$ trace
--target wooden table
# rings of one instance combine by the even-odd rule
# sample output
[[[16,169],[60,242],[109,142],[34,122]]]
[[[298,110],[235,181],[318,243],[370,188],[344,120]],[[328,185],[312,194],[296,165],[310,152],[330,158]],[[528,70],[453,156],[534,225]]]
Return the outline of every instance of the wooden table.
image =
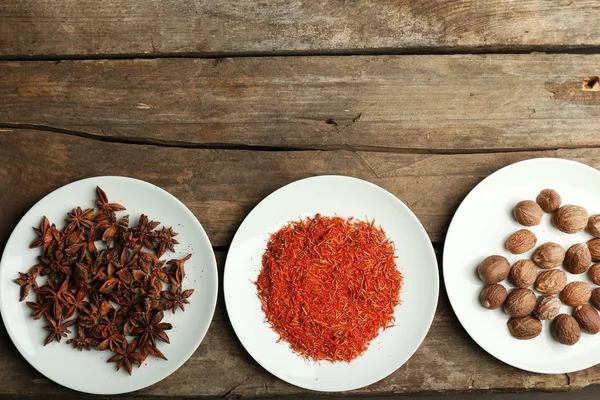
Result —
[[[343,174],[370,180],[395,194],[419,216],[440,256],[445,232],[456,207],[470,190],[487,175],[512,162],[535,157],[563,157],[600,168],[600,91],[587,90],[583,78],[600,74],[600,3],[596,0],[517,1],[433,0],[263,0],[195,0],[65,1],[7,0],[0,3],[0,212],[0,244],[4,245],[12,229],[26,210],[47,193],[74,180],[97,175],[126,175],[146,180],[171,192],[190,208],[208,231],[221,269],[229,243],[240,222],[261,199],[279,187],[302,177],[324,174]],[[600,366],[573,374],[543,375],[524,372],[499,362],[479,348],[465,333],[451,310],[442,286],[438,309],[431,331],[418,351],[403,367],[382,381],[351,394],[380,395],[470,391],[572,390],[600,382]],[[220,297],[213,324],[197,353],[173,375],[149,388],[121,398],[242,397],[308,394],[267,374],[245,351],[233,333]],[[0,335],[0,397],[11,399],[73,397],[79,396],[40,375],[19,355],[3,329]]]

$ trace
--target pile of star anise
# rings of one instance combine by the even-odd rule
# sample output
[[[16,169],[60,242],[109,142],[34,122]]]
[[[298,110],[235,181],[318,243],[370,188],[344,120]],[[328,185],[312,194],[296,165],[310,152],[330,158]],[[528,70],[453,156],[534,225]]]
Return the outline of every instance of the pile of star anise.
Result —
[[[107,361],[117,363],[117,369],[124,365],[130,375],[133,365],[141,366],[149,354],[166,359],[157,346],[157,341],[170,343],[166,331],[172,328],[171,324],[163,322],[163,311],[171,309],[174,314],[178,306],[183,311],[194,289],[183,290],[184,264],[191,256],[165,263],[159,259],[167,249],[174,253],[176,233],[170,228],[155,230],[161,222],[150,221],[142,214],[137,225],[129,228],[129,216],[117,217],[116,212],[126,210],[122,205],[109,202],[103,190],[97,186],[97,211],[91,207],[83,211],[79,206],[68,214],[66,227],[60,231],[44,215],[40,229],[33,228],[39,236],[29,247],[42,247],[42,255],[38,257],[39,263],[14,281],[22,287],[20,301],[24,301],[33,287],[37,300],[26,304],[33,309],[31,316],[35,319],[47,318],[49,325],[43,328],[50,332],[45,344],[57,341],[71,333],[69,327],[76,327],[77,336],[66,341],[79,349],[110,350],[116,354]],[[46,284],[38,287],[37,276],[47,277]]]

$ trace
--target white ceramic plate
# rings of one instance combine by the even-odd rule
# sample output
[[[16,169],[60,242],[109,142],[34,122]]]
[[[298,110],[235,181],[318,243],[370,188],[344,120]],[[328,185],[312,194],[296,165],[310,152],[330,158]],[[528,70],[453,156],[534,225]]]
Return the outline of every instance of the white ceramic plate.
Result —
[[[97,177],[78,181],[62,187],[46,196],[29,210],[14,230],[6,246],[0,265],[0,309],[5,326],[14,344],[26,360],[42,374],[59,384],[78,391],[103,395],[131,392],[151,385],[163,379],[180,367],[194,352],[204,337],[212,318],[216,304],[218,276],[214,254],[207,235],[194,215],[177,199],[165,191],[151,184],[136,179],[121,177]],[[105,191],[110,201],[124,205],[127,209],[117,215],[130,214],[130,225],[136,223],[141,213],[148,215],[150,219],[161,222],[165,226],[171,226],[179,233],[176,239],[181,243],[175,247],[176,253],[166,252],[162,259],[180,258],[192,252],[192,257],[186,264],[186,276],[183,287],[196,289],[184,311],[173,314],[167,311],[163,321],[173,323],[173,329],[168,332],[171,344],[160,343],[158,347],[168,357],[167,361],[150,356],[140,368],[135,367],[131,377],[123,369],[116,371],[116,364],[106,362],[113,354],[108,351],[78,351],[63,341],[43,346],[47,331],[42,329],[45,323],[30,318],[31,309],[23,302],[18,301],[20,288],[12,280],[18,277],[18,271],[26,271],[35,264],[39,249],[29,249],[28,245],[36,236],[31,227],[38,227],[44,214],[62,230],[65,214],[76,206],[93,207],[96,196],[95,189],[97,185]],[[32,301],[34,297],[31,293],[27,300]]]
[[[340,176],[321,176],[297,181],[278,190],[262,201],[246,218],[235,235],[227,257],[224,279],[224,290],[227,309],[233,327],[240,341],[257,362],[274,375],[294,385],[313,390],[326,391],[340,391],[356,389],[377,382],[393,372],[407,361],[421,344],[431,324],[438,299],[439,282],[436,258],[429,238],[415,215],[396,197],[376,185],[358,179]],[[291,220],[317,214],[329,216],[354,217],[360,219],[375,220],[375,225],[381,225],[396,246],[399,268],[403,275],[402,302],[395,310],[396,326],[384,331],[373,341],[365,354],[349,363],[309,362],[294,354],[286,343],[277,343],[277,335],[266,322],[253,282],[257,279],[261,266],[261,260],[269,235]]]
[[[467,332],[483,349],[503,362],[524,370],[540,373],[568,373],[584,369],[600,363],[600,337],[582,333],[580,341],[572,347],[562,345],[553,339],[550,330],[550,321],[543,321],[543,331],[537,338],[522,341],[511,337],[506,324],[509,318],[501,309],[487,310],[479,304],[479,294],[484,284],[479,280],[476,270],[480,262],[489,255],[496,254],[505,256],[511,264],[517,260],[531,257],[533,251],[520,255],[513,255],[504,249],[504,242],[511,233],[522,228],[512,216],[513,205],[522,200],[535,200],[540,191],[546,188],[553,188],[562,196],[562,205],[573,204],[585,207],[590,215],[600,213],[600,172],[586,165],[564,159],[532,159],[508,166],[489,176],[473,189],[459,207],[451,223],[446,239],[443,260],[443,270],[446,289],[454,311]],[[552,241],[560,244],[566,249],[574,243],[586,242],[592,237],[585,232],[569,235],[559,231],[551,225],[551,214],[545,214],[541,225],[528,228],[538,237],[537,245]],[[575,275],[567,273],[568,281],[582,280],[591,284],[587,274]],[[563,305],[562,312],[571,314],[572,308]],[[509,289],[513,287],[507,280],[502,283]]]

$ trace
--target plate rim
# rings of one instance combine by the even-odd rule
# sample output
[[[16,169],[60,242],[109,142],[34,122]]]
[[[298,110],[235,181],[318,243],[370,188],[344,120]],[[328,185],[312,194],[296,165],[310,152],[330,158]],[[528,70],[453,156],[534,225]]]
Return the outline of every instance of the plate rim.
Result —
[[[99,179],[114,179],[124,181],[135,181],[139,184],[141,184],[163,192],[170,198],[183,206],[185,212],[189,214],[193,223],[197,224],[206,239],[211,247],[211,256],[212,266],[215,270],[215,278],[213,284],[216,289],[214,298],[209,300],[210,309],[212,310],[210,314],[209,322],[205,331],[200,335],[197,343],[190,348],[189,355],[179,363],[175,364],[173,369],[166,375],[158,380],[142,385],[135,389],[131,390],[85,391],[75,388],[68,384],[62,383],[50,378],[33,363],[30,359],[31,357],[25,355],[20,346],[19,342],[15,340],[15,333],[11,331],[10,326],[3,311],[8,305],[4,304],[0,295],[0,317],[11,341],[23,359],[40,374],[51,381],[61,386],[65,387],[78,393],[84,393],[96,395],[117,395],[135,392],[156,384],[165,379],[176,371],[191,358],[205,338],[214,318],[218,296],[219,279],[218,268],[214,251],[212,251],[212,244],[204,228],[198,219],[184,203],[176,197],[164,189],[147,181],[127,176],[111,175],[98,175],[77,180],[61,186],[47,193],[27,210],[19,220],[11,232],[1,256],[0,261],[0,271],[2,270],[5,262],[5,256],[13,240],[16,229],[27,216],[31,213],[33,209],[44,201],[48,197],[60,190],[69,186]],[[108,389],[113,386],[107,386]]]
[[[238,227],[230,245],[225,263],[223,279],[223,292],[226,309],[232,327],[238,339],[248,354],[265,370],[279,379],[289,384],[305,389],[316,392],[327,393],[336,393],[354,390],[366,387],[376,383],[386,378],[392,374],[405,364],[418,350],[429,333],[436,313],[439,301],[440,283],[440,273],[439,266],[432,243],[426,230],[421,222],[411,209],[401,200],[396,196],[387,190],[373,183],[366,180],[344,175],[327,174],[312,176],[295,180],[278,188],[265,197],[251,210]],[[351,385],[346,388],[337,390],[329,390],[314,388],[282,377],[278,372],[271,368],[267,368],[249,349],[246,342],[242,339],[238,333],[238,329],[230,315],[227,286],[227,273],[229,261],[229,252],[239,238],[238,234],[241,228],[247,220],[258,208],[264,202],[281,191],[291,186],[311,180],[318,180],[320,179],[340,179],[359,182],[361,184],[366,184],[381,192],[384,195],[392,198],[403,210],[407,211],[409,216],[417,222],[420,233],[426,237],[429,244],[427,247],[427,256],[435,267],[433,275],[435,279],[433,283],[435,290],[434,296],[432,295],[435,299],[433,308],[425,321],[426,328],[422,336],[409,356],[402,360],[394,364],[392,369],[387,373],[371,381],[370,383],[358,385]]]
[[[539,157],[518,161],[505,166],[495,171],[483,179],[474,187],[470,191],[464,198],[454,213],[447,230],[444,242],[444,251],[442,257],[442,275],[446,276],[446,268],[447,264],[446,260],[447,248],[446,244],[451,231],[455,225],[455,216],[477,188],[490,178],[507,170],[523,164],[546,162],[554,162],[568,164],[582,168],[588,169],[600,175],[600,171],[586,164],[574,160],[552,157]],[[556,374],[572,373],[584,370],[600,364],[600,362],[593,363],[574,370],[559,370],[557,369],[552,371],[520,366],[515,363],[507,361],[504,356],[497,356],[481,344],[479,340],[473,335],[465,325],[462,318],[456,310],[453,299],[452,290],[449,289],[448,280],[444,279],[444,287],[452,309],[462,327],[473,341],[482,349],[491,356],[504,363],[520,370],[547,375]]]

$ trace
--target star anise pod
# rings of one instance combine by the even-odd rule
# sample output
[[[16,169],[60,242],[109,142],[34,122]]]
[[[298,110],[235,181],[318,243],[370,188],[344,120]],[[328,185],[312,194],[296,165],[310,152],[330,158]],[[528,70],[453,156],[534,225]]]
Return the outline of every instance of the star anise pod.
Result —
[[[124,322],[123,329],[123,333],[128,336],[129,336],[138,325],[138,315],[137,317],[138,312],[139,303],[133,308],[123,312],[123,308],[118,311],[122,318]]]
[[[116,303],[122,307],[118,310],[122,314],[126,313],[133,309],[141,303],[141,298],[134,293],[129,291],[127,291],[118,294]]]
[[[38,247],[43,245],[43,252],[46,253],[51,243],[60,240],[60,232],[56,228],[54,224],[50,225],[48,218],[44,216],[41,223],[40,229],[33,227],[34,231],[39,235],[39,238],[35,240],[30,244],[30,248]]]
[[[65,249],[65,252],[67,256],[72,257],[76,260],[83,260],[84,257],[86,253],[87,248],[86,243],[82,242],[78,243],[75,243],[71,245]]]
[[[113,333],[119,329],[119,326],[122,322],[122,317],[118,315],[117,311],[109,302],[105,300],[102,305],[100,309],[101,318],[99,320],[97,325],[90,329],[90,335],[96,338],[101,339],[105,339],[110,337]]]
[[[167,228],[164,226],[162,230],[154,233],[154,239],[158,244],[158,248],[156,251],[156,256],[159,258],[164,254],[167,248],[172,252],[175,252],[174,245],[180,243],[173,238],[178,234],[173,231],[171,227]]]
[[[50,325],[43,328],[50,332],[50,333],[46,340],[44,345],[48,344],[55,340],[58,342],[60,342],[62,338],[67,336],[71,331],[67,328],[78,322],[74,319],[67,321],[63,321],[62,316],[57,319],[49,318]]]
[[[164,291],[161,293],[163,298],[166,299],[165,310],[171,309],[174,314],[179,307],[183,311],[185,311],[184,304],[190,304],[188,299],[193,293],[195,289],[190,289],[183,291],[180,286],[172,286],[169,291]]]
[[[89,208],[84,211],[79,206],[71,211],[65,221],[69,223],[68,227],[74,226],[80,228],[78,227],[82,227],[91,228],[93,223],[92,219],[94,214],[94,209]]]
[[[118,211],[122,211],[126,209],[125,207],[117,203],[109,203],[106,193],[99,187],[97,186],[96,191],[97,189],[97,193],[98,199],[95,201],[100,211],[109,215],[114,213]]]
[[[142,352],[144,355],[142,361],[142,362],[146,359],[148,354],[151,354],[156,357],[161,359],[168,360],[167,359],[163,353],[156,347],[149,344],[147,344],[147,345]]]
[[[158,310],[162,310],[162,300],[161,295],[162,283],[160,289],[151,285],[148,289],[143,292],[144,302],[143,301],[144,310],[149,311]]]
[[[54,280],[58,280],[63,278],[71,274],[71,265],[67,263],[63,262],[64,256],[57,251],[59,257],[49,257],[47,256],[39,257],[39,260],[43,267],[40,272],[40,276],[50,276],[50,278]]]
[[[76,293],[74,297],[74,301],[68,305],[70,306],[64,316],[66,318],[70,318],[74,313],[76,311],[86,305],[86,303],[84,300],[87,294],[87,288],[85,287],[80,287]]]
[[[160,261],[157,256],[151,253],[146,252],[142,250],[138,252],[138,264],[141,269],[149,274],[153,268],[153,267],[160,270],[160,268],[164,262]]]
[[[113,292],[113,290],[121,291],[130,286],[132,282],[132,277],[129,271],[125,268],[121,268],[116,272],[114,277],[107,279],[104,283],[99,289],[99,292],[104,293],[108,293]]]
[[[89,288],[89,266],[83,263],[77,262],[73,271],[73,275],[74,281],[77,286],[82,287]]]
[[[84,327],[91,328],[97,325],[101,317],[100,307],[97,304],[91,303],[83,306],[80,310],[79,325]]]
[[[107,246],[110,246],[117,235],[127,230],[129,222],[129,216],[125,214],[121,219],[117,220],[118,219],[111,217],[110,221],[103,221],[97,224],[96,227],[97,230],[103,230],[102,240],[105,241]]]
[[[63,307],[68,307],[75,303],[75,297],[68,291],[69,283],[69,277],[67,277],[60,287],[53,279],[49,279],[46,285],[36,289],[36,293],[44,295],[47,302],[51,305],[52,315],[55,319],[59,319],[62,315]]]
[[[95,255],[97,254],[97,248],[95,244],[96,239],[95,234],[95,226],[91,226],[90,230],[86,239],[86,245],[87,249],[90,254]]]
[[[96,349],[100,351],[104,350],[109,349],[113,352],[117,348],[126,340],[124,334],[120,333],[119,331],[115,330],[106,338],[96,345]]]
[[[137,351],[138,347],[138,341],[134,340],[129,344],[126,339],[122,343],[122,345],[114,350],[116,354],[106,362],[113,362],[117,363],[117,371],[124,365],[130,376],[132,373],[132,365],[141,365],[142,359],[142,354]]]
[[[174,259],[167,262],[169,266],[167,270],[167,274],[169,278],[171,284],[175,286],[181,286],[183,280],[185,276],[184,266],[185,262],[191,258],[191,254],[189,254],[181,260]]]
[[[149,221],[146,215],[142,214],[139,219],[138,224],[134,229],[139,233],[139,237],[144,246],[149,249],[154,250],[153,237],[153,230],[160,225],[160,222],[154,221]]]
[[[23,273],[19,272],[19,278],[14,280],[15,283],[21,286],[20,295],[20,300],[18,301],[23,301],[28,295],[30,291],[30,288],[37,289],[38,287],[36,280],[42,268],[39,266],[33,266],[27,273]]]
[[[140,347],[144,347],[149,343],[156,348],[156,339],[169,343],[169,339],[165,331],[172,329],[172,325],[169,323],[163,323],[161,322],[164,316],[163,312],[161,311],[154,313],[151,311],[138,313],[138,326],[132,331],[132,335],[140,335],[139,342]]]
[[[67,247],[73,244],[84,242],[86,237],[85,232],[83,228],[79,228],[73,225],[73,226],[65,228],[63,231],[62,236],[63,241]]]
[[[78,328],[78,336],[74,338],[67,340],[67,344],[72,344],[74,348],[78,348],[81,352],[85,348],[87,351],[91,350],[91,347],[96,346],[97,342],[94,338],[88,337],[83,326],[79,325]]]
[[[26,302],[27,306],[28,306],[33,310],[30,316],[35,320],[39,320],[44,316],[50,314],[50,304],[45,301],[45,297],[42,295],[38,295],[38,298],[36,302]]]

